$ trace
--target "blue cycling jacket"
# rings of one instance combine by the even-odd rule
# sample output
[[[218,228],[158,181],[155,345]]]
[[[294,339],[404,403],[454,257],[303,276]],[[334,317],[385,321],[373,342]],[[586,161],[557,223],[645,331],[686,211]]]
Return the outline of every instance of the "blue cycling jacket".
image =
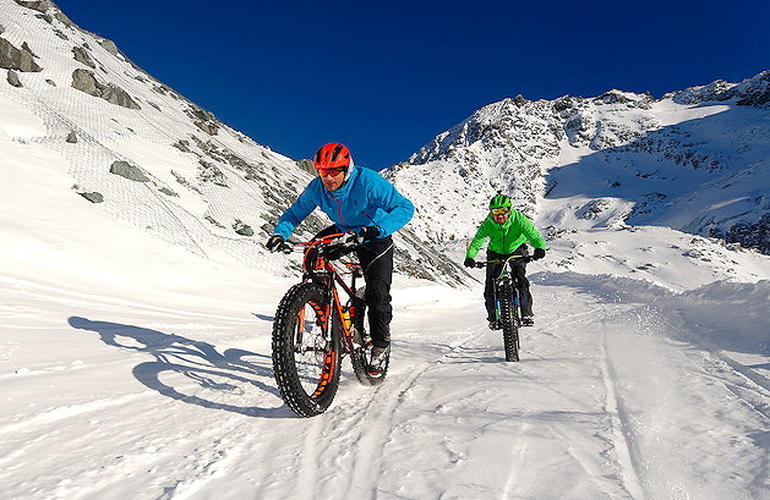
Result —
[[[298,225],[318,206],[328,215],[341,231],[354,232],[366,226],[376,226],[380,233],[378,238],[385,238],[408,223],[414,212],[414,206],[409,200],[399,193],[395,187],[376,172],[370,169],[354,165],[349,178],[340,188],[332,192],[328,191],[318,177],[312,180],[298,198],[281,216],[273,232],[287,239]]]

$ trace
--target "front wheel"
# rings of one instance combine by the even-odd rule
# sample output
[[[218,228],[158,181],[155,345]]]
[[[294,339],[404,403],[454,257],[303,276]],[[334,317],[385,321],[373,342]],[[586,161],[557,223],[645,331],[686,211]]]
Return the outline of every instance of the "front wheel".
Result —
[[[519,336],[518,327],[513,308],[513,291],[510,282],[502,282],[498,290],[500,306],[500,319],[502,327],[504,346],[506,361],[511,362],[519,361]]]
[[[272,355],[275,379],[285,403],[300,417],[310,417],[322,413],[330,406],[338,389],[340,360],[340,338],[335,329],[329,328],[327,315],[329,299],[320,287],[312,283],[305,282],[293,286],[282,299],[275,316],[272,338]]]

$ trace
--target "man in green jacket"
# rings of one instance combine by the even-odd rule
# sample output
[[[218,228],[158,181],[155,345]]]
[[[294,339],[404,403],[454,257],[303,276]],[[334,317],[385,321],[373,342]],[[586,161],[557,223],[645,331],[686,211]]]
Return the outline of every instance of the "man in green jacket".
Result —
[[[517,210],[513,209],[510,197],[499,193],[491,199],[489,206],[490,214],[479,227],[467,250],[464,265],[472,268],[475,264],[474,259],[487,239],[490,240],[487,250],[487,260],[504,260],[514,254],[525,256],[529,254],[526,242],[530,243],[534,248],[532,259],[537,260],[545,256],[546,243],[530,220]],[[532,298],[529,288],[529,282],[526,276],[526,264],[518,264],[514,259],[511,266],[513,275],[516,279],[516,284],[520,302],[523,326],[533,326]],[[501,328],[496,319],[495,279],[500,273],[502,264],[489,263],[486,267],[486,278],[484,294],[488,320],[492,330]]]

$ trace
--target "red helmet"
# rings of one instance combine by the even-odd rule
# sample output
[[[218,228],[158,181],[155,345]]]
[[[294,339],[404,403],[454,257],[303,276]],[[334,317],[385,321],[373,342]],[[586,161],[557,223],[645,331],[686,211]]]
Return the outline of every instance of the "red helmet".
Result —
[[[317,152],[314,158],[314,167],[317,169],[329,169],[342,167],[346,168],[352,166],[352,160],[350,152],[348,148],[342,144],[338,143],[329,143],[320,148]]]

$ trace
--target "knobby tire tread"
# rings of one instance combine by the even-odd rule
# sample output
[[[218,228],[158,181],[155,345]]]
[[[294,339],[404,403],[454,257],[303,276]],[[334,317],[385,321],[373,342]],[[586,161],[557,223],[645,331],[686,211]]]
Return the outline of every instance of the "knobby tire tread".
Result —
[[[291,410],[299,416],[304,417],[311,417],[322,413],[330,406],[338,389],[341,354],[339,336],[338,332],[332,331],[332,349],[336,351],[335,364],[332,377],[323,392],[317,398],[307,395],[300,382],[296,367],[293,348],[297,317],[300,307],[311,301],[318,303],[323,303],[327,301],[324,292],[318,285],[306,281],[295,285],[286,293],[280,302],[275,316],[272,337],[272,355],[275,378],[282,397]]]
[[[503,338],[506,361],[511,362],[519,361],[519,334],[515,316],[515,312],[513,309],[513,292],[511,283],[503,283],[499,289],[500,309]]]

